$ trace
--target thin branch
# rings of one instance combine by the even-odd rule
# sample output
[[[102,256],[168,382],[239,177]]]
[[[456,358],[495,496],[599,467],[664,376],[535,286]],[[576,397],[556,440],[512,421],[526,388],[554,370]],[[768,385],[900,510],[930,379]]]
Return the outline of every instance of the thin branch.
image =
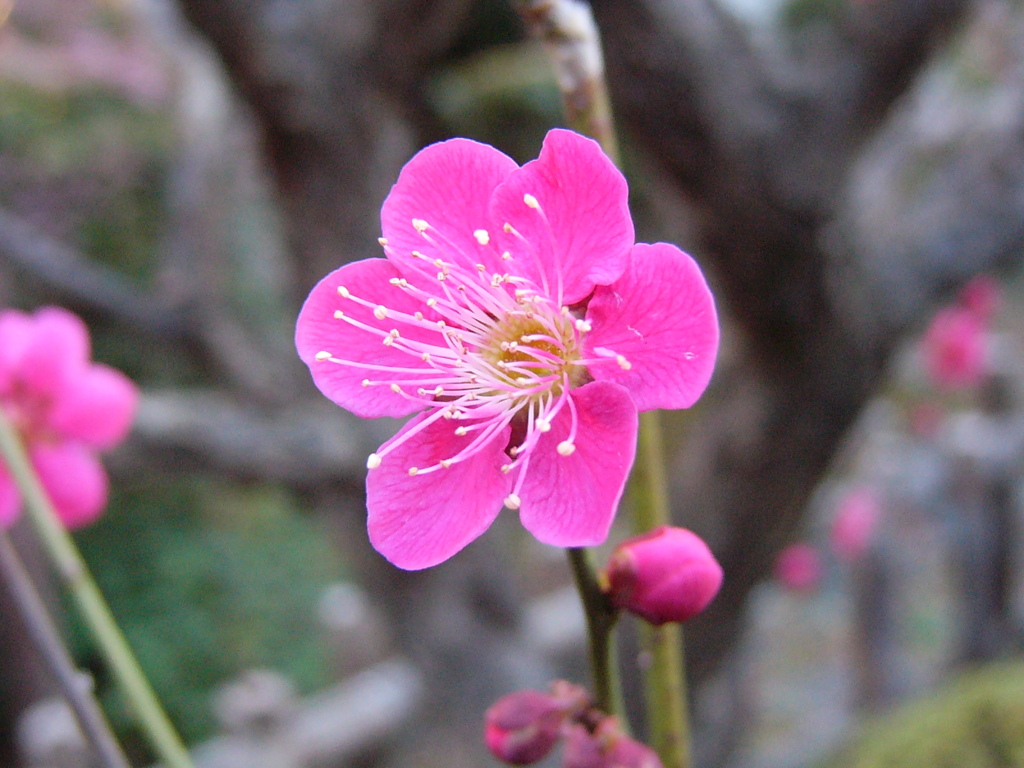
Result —
[[[91,682],[78,672],[64,644],[6,530],[0,527],[0,570],[14,600],[21,612],[29,635],[52,673],[65,699],[72,709],[83,735],[106,768],[131,768],[120,748],[91,689]]]

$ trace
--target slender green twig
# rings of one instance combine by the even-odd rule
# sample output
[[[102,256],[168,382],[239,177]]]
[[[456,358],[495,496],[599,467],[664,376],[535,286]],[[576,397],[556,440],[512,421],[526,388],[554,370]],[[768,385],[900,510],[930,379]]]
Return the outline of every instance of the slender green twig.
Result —
[[[581,548],[568,548],[567,552],[574,579],[583,605],[587,623],[589,655],[594,687],[595,705],[609,714],[622,715],[621,692],[613,631],[617,618],[617,612],[599,586],[588,550]]]
[[[587,4],[578,0],[517,0],[516,7],[532,34],[544,42],[551,55],[568,122],[575,130],[595,138],[613,161],[618,162],[618,148],[605,79],[599,33]],[[653,744],[666,768],[686,768],[689,764],[689,738],[685,680],[682,662],[682,633],[678,624],[660,627],[644,626],[645,639],[652,661],[647,670],[647,715]],[[639,451],[632,481],[632,494],[636,511],[635,528],[639,533],[671,522],[659,417],[655,411],[640,415]],[[600,626],[599,613],[583,596],[589,623]],[[591,630],[591,656],[608,650],[594,647],[594,626]]]
[[[19,436],[5,414],[0,409],[0,452],[23,497],[25,510],[42,540],[59,576],[71,594],[93,636],[155,751],[166,768],[193,768],[192,760],[156,697],[70,536],[59,519],[32,466]]]
[[[6,531],[0,526],[0,571],[14,601],[21,613],[29,636],[53,675],[65,699],[73,711],[80,728],[87,741],[106,768],[131,768],[120,748],[98,703],[92,694],[88,680],[78,672],[30,576]]]
[[[645,623],[641,630],[643,643],[651,659],[646,671],[646,711],[652,745],[661,758],[665,768],[687,768],[690,763],[689,734],[685,671],[683,664],[683,642],[681,625],[672,623],[657,627]],[[634,467],[631,492],[635,510],[634,525],[637,533],[671,523],[667,478],[665,471],[662,433],[658,411],[641,413],[637,461]]]

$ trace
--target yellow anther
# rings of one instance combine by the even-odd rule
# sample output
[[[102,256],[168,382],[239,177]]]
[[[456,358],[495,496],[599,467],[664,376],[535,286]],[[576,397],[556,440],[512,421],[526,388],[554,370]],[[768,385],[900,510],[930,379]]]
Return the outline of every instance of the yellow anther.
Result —
[[[315,354],[315,361],[322,361],[329,360],[332,356],[331,352],[325,351],[320,351]]]
[[[347,299],[352,297],[349,291],[345,286],[339,285],[337,288],[337,293],[342,297]]]
[[[425,221],[421,219],[417,219],[413,218],[412,221],[412,225],[418,233],[422,234],[429,228],[429,224]]]
[[[418,474],[419,470],[417,467],[411,467],[408,469],[408,473],[410,476],[414,476]]]
[[[385,237],[381,237],[377,239],[379,243],[382,247],[386,247],[388,245],[388,241]]]
[[[536,210],[540,210],[540,205],[536,198],[532,195],[527,193],[523,197],[524,203],[529,207]]]

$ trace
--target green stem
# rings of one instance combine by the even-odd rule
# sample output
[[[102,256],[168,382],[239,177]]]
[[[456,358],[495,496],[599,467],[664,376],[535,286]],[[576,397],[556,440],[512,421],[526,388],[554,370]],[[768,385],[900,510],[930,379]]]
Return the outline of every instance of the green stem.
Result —
[[[587,624],[589,654],[594,688],[595,704],[602,710],[621,718],[624,714],[613,631],[617,618],[617,612],[599,586],[589,553],[585,548],[568,548],[567,552],[571,568],[584,610]]]
[[[642,639],[651,662],[645,673],[646,709],[652,747],[657,751],[665,768],[688,768],[690,761],[690,738],[688,720],[685,669],[683,665],[683,646],[682,627],[676,623],[657,627],[645,623],[642,628]],[[633,470],[631,493],[635,508],[634,526],[638,534],[671,523],[670,507],[660,419],[657,410],[640,414],[640,429],[637,460]]]
[[[59,519],[32,466],[19,436],[5,414],[0,409],[0,452],[23,497],[26,511],[43,542],[59,576],[71,594],[92,634],[154,749],[165,768],[194,768],[190,756],[163,710],[127,643],[102,595],[92,578],[73,540]]]

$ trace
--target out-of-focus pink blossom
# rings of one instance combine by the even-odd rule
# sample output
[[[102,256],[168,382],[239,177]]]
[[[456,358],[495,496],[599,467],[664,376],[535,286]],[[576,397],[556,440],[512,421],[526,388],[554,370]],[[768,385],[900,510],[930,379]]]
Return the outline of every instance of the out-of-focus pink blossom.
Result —
[[[345,264],[314,287],[297,318],[296,346],[322,393],[362,418],[416,416],[367,460],[368,531],[373,546],[398,567],[419,570],[445,561],[483,533],[504,507],[518,511],[523,525],[541,542],[562,547],[592,546],[605,541],[634,459],[639,411],[692,406],[708,384],[717,352],[719,333],[713,299],[696,262],[672,244],[635,244],[625,179],[594,141],[569,131],[555,129],[546,136],[539,157],[521,167],[493,147],[460,138],[426,147],[407,163],[381,209],[384,258]]]
[[[704,610],[720,589],[723,577],[722,569],[704,541],[691,531],[682,528],[663,526],[623,542],[611,554],[605,574],[608,595],[614,605],[638,615],[654,625],[685,621]]]
[[[543,759],[561,738],[566,721],[581,714],[589,705],[589,698],[585,690],[564,681],[556,681],[549,693],[533,690],[516,691],[499,699],[485,714],[485,744],[494,756],[506,763],[514,765],[528,765]]]
[[[1001,299],[999,284],[991,275],[980,274],[968,281],[961,290],[958,300],[958,304],[971,313],[983,324],[988,324],[999,307]]]
[[[924,364],[927,373],[936,386],[945,389],[962,389],[977,386],[986,372],[987,337],[985,324],[974,312],[955,305],[942,310],[935,315],[924,336],[923,345]]]
[[[831,547],[837,559],[846,563],[853,563],[861,557],[870,545],[881,517],[882,511],[876,490],[870,487],[858,487],[847,493],[837,508],[830,532]]]
[[[817,588],[821,581],[823,570],[820,556],[817,548],[810,544],[801,542],[792,544],[784,548],[777,557],[774,568],[774,573],[777,579],[786,589],[800,593],[808,593]]]
[[[97,519],[107,503],[108,478],[96,454],[121,442],[129,431],[138,400],[137,388],[125,375],[104,365],[91,363],[88,330],[80,318],[60,308],[47,307],[30,315],[14,310],[0,311],[0,407],[22,437],[34,468],[62,521],[70,528],[81,527]],[[0,460],[0,524],[9,525],[20,512],[21,499],[12,479]]]

